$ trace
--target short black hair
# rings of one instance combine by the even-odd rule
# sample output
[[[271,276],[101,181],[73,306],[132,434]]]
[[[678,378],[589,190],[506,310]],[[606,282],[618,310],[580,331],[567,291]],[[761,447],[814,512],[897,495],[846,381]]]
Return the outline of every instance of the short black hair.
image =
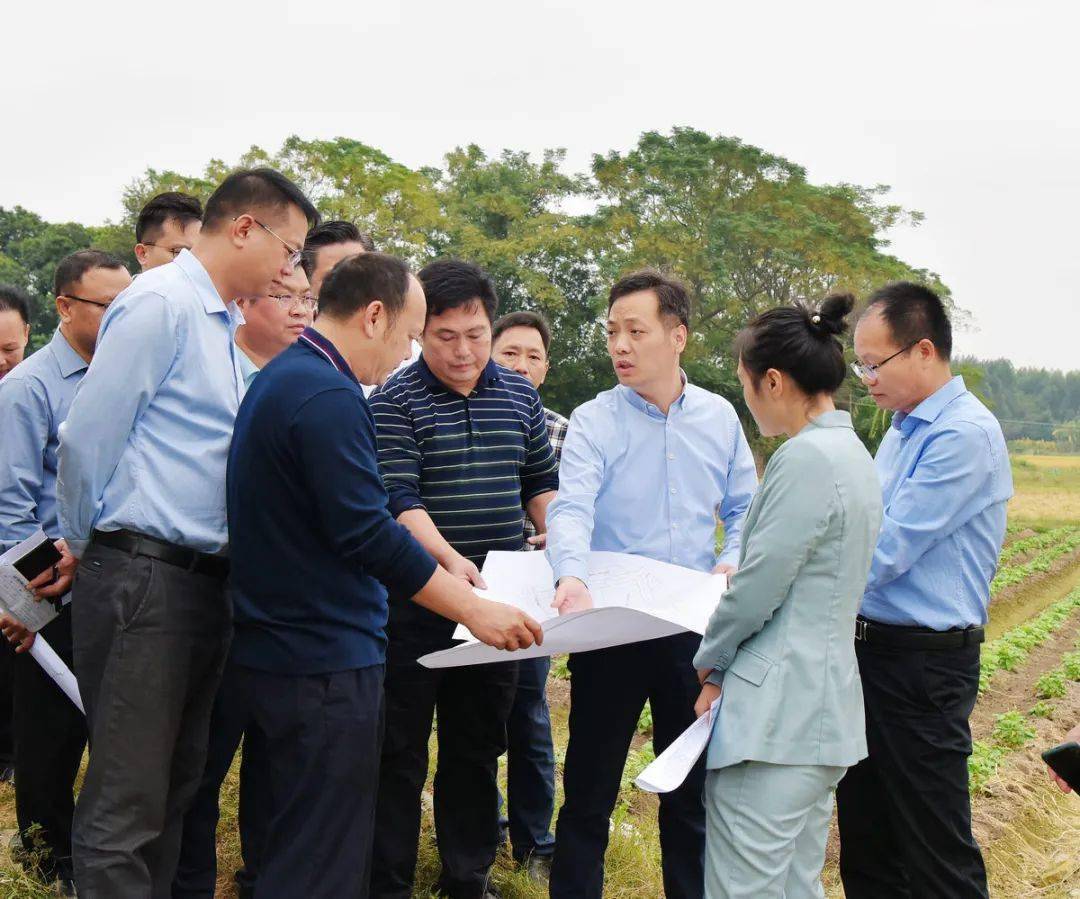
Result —
[[[942,301],[936,293],[924,285],[899,280],[881,287],[870,296],[864,315],[875,310],[880,312],[898,346],[907,347],[913,345],[923,339],[929,339],[934,345],[940,357],[947,362],[952,356],[952,335],[951,324]]]
[[[468,306],[479,300],[490,322],[494,322],[499,302],[494,283],[489,275],[477,265],[463,261],[451,259],[432,262],[419,271],[418,276],[422,283],[427,301],[427,317],[440,315],[451,309]]]
[[[391,324],[404,308],[411,270],[403,260],[387,254],[373,252],[347,257],[336,264],[324,280],[319,299],[319,314],[341,321],[347,320],[375,300],[380,300],[386,307]]]
[[[96,268],[115,269],[125,268],[124,263],[116,257],[104,251],[93,249],[75,251],[61,259],[57,266],[54,276],[54,295],[59,296],[68,292],[88,272]]]
[[[15,311],[20,317],[24,324],[30,324],[31,299],[25,291],[14,285],[0,283],[0,311]]]
[[[493,344],[507,330],[516,327],[527,327],[532,328],[539,332],[545,352],[549,351],[551,339],[550,327],[544,318],[539,313],[531,311],[517,311],[502,316],[495,323],[492,330]]]
[[[156,238],[167,221],[172,220],[177,222],[183,230],[192,222],[201,221],[203,214],[202,203],[196,198],[180,192],[170,191],[158,194],[149,200],[141,209],[135,227],[135,235],[137,243],[144,243],[147,238]]]
[[[301,264],[309,279],[315,270],[317,254],[324,247],[345,243],[359,243],[366,252],[375,252],[374,241],[369,233],[360,231],[358,227],[351,222],[343,220],[331,220],[315,225],[306,236]]]
[[[310,226],[318,225],[320,217],[315,207],[297,185],[276,170],[266,167],[235,171],[225,178],[207,201],[203,217],[203,227],[210,230],[227,221],[256,209],[269,207],[279,209],[292,205],[300,209]]]
[[[674,318],[689,330],[690,302],[688,291],[682,282],[664,275],[656,269],[643,269],[621,277],[610,289],[608,303],[608,313],[616,300],[633,293],[651,289],[658,298],[660,317]]]
[[[735,353],[756,387],[769,368],[789,374],[806,394],[834,393],[843,383],[847,371],[841,343],[836,337],[847,329],[846,317],[854,307],[855,297],[847,292],[827,296],[816,311],[803,303],[775,308],[758,315],[736,336]]]

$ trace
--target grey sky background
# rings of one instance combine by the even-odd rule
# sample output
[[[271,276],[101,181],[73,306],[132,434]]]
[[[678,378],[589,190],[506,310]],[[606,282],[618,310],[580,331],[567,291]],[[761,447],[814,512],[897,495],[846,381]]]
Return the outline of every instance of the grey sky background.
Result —
[[[1062,369],[1080,368],[1080,253],[1077,248],[1080,195],[1080,80],[1075,43],[1080,16],[1074,4],[1041,0],[911,0],[903,4],[855,2],[588,2],[365,2],[340,0],[156,3],[103,2],[74,12],[46,3],[5,8],[3,130],[0,134],[0,206],[22,205],[50,219],[98,223],[119,217],[121,189],[148,166],[196,174],[212,156],[231,161],[252,144],[274,149],[292,132],[308,138],[343,135],[370,143],[407,165],[435,164],[454,145],[475,142],[488,151],[566,147],[570,170],[585,170],[593,153],[632,147],[641,132],[685,125],[738,137],[805,166],[813,181],[892,185],[890,200],[926,213],[925,224],[891,233],[892,251],[908,262],[938,271],[975,324],[957,336],[957,351]]]

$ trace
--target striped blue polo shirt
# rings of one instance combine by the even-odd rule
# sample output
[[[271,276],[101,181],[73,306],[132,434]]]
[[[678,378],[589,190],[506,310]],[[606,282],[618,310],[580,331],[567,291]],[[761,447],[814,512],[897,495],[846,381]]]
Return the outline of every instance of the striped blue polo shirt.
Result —
[[[370,400],[376,423],[380,467],[389,498],[389,509],[395,518],[408,509],[424,508],[450,546],[480,567],[490,550],[518,551],[523,548],[524,505],[533,497],[558,488],[557,462],[549,440],[544,408],[537,392],[526,378],[489,361],[473,391],[466,397],[441,384],[422,358],[395,375]]]

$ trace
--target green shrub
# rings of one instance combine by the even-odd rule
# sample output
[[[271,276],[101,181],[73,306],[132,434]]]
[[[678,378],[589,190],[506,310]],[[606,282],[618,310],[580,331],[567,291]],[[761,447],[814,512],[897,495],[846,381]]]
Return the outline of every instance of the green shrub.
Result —
[[[1016,710],[997,715],[995,725],[991,737],[1000,746],[1013,749],[1021,748],[1035,739],[1036,733],[1023,714]]]
[[[1067,691],[1067,683],[1063,673],[1059,670],[1054,670],[1043,675],[1036,684],[1036,695],[1040,698],[1045,699],[1065,697]]]

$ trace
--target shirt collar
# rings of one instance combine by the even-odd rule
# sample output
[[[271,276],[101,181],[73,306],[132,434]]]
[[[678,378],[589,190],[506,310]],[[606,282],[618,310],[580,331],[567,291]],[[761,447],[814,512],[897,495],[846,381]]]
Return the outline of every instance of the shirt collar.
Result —
[[[301,334],[298,340],[302,344],[313,351],[359,386],[358,380],[350,367],[330,340],[311,327],[307,327]]]
[[[810,421],[809,426],[815,427],[832,428],[844,428],[853,429],[853,425],[850,413],[842,410],[834,410],[834,411],[823,413]]]
[[[431,370],[422,354],[416,362],[417,371],[422,380],[429,389],[437,389],[446,392],[461,395],[443,383]],[[502,383],[500,367],[490,358],[470,395],[474,394],[483,388]]]
[[[656,406],[647,400],[634,390],[620,383],[616,388],[627,402],[634,408],[653,418],[665,419],[667,416]],[[680,369],[680,375],[683,386],[683,391],[670,408],[669,413],[682,409],[687,402],[686,398],[688,394],[687,388],[689,383],[686,373]]]
[[[921,402],[909,413],[898,412],[893,415],[892,426],[907,436],[912,432],[919,421],[930,423],[936,420],[948,404],[966,392],[966,385],[962,376],[957,375],[936,391]]]
[[[174,261],[188,277],[196,288],[205,311],[209,314],[225,314],[231,317],[237,326],[244,323],[242,314],[237,306],[232,302],[227,303],[223,301],[205,268],[198,258],[188,250],[184,248]]]
[[[74,349],[63,335],[58,327],[50,342],[49,346],[59,366],[62,377],[66,379],[76,373],[88,369],[88,364]]]

